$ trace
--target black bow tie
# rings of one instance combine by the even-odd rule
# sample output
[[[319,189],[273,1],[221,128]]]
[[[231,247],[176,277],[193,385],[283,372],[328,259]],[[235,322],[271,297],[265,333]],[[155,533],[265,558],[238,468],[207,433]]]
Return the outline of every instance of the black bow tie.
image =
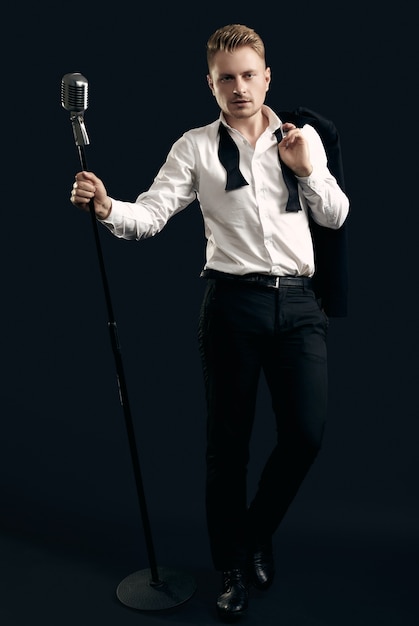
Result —
[[[228,191],[244,186],[248,184],[239,169],[239,150],[224,124],[220,123],[219,130],[220,137],[219,142],[218,156],[227,173],[227,180],[225,190]],[[291,169],[285,165],[279,156],[283,177],[289,193],[286,207],[286,211],[291,212],[296,212],[301,210],[298,194],[298,183]],[[282,138],[281,130],[279,129],[275,133],[279,143]]]

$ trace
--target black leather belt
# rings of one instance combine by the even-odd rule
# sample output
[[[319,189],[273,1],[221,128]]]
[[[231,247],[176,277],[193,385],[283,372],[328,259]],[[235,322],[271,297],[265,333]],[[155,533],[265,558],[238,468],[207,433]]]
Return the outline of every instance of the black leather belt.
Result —
[[[201,272],[201,278],[218,279],[255,283],[259,285],[273,288],[286,287],[292,286],[312,289],[312,279],[308,277],[296,276],[278,276],[255,273],[251,273],[243,275],[238,275],[226,273],[210,269],[206,269]]]

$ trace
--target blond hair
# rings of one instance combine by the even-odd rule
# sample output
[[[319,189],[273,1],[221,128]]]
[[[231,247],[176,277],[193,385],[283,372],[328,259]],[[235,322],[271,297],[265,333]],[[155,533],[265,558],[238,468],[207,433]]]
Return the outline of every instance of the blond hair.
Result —
[[[208,40],[207,45],[207,58],[208,68],[211,69],[214,56],[219,51],[223,50],[231,52],[242,46],[249,46],[256,52],[263,61],[265,61],[265,49],[264,44],[261,38],[253,29],[241,24],[231,24],[220,28],[213,33]]]

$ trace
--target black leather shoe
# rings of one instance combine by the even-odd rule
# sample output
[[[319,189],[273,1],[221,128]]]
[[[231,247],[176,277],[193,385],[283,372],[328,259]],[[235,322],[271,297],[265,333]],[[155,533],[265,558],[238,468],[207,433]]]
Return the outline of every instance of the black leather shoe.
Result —
[[[233,569],[228,571],[223,572],[223,589],[220,595],[218,596],[216,605],[219,618],[225,621],[233,621],[244,615],[248,606],[248,586],[247,577],[245,571],[241,569]]]
[[[250,561],[249,566],[250,571],[249,574],[250,579],[255,588],[262,590],[268,589],[271,585],[273,581],[275,573],[275,569],[273,552],[272,541],[268,540],[266,542],[255,544],[249,556]]]

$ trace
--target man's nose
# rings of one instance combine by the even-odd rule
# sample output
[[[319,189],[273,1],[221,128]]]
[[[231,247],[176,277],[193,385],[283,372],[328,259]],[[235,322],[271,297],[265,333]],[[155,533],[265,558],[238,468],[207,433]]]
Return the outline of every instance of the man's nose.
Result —
[[[238,95],[244,94],[246,90],[245,84],[240,80],[236,80],[233,92],[234,93]]]

